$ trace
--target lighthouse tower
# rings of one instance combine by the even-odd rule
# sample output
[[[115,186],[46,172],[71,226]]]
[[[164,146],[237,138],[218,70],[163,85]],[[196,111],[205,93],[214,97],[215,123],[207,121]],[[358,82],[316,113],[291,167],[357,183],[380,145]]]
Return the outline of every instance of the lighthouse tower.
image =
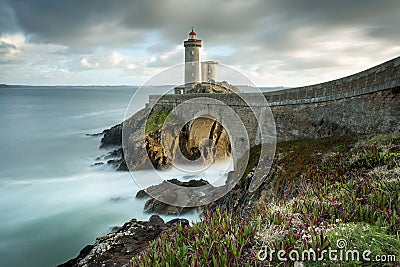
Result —
[[[201,77],[200,73],[201,69],[200,56],[200,49],[202,46],[202,41],[196,37],[196,33],[192,26],[192,30],[189,34],[189,38],[184,42],[185,52],[185,86],[189,87],[193,87],[197,83],[201,82]]]

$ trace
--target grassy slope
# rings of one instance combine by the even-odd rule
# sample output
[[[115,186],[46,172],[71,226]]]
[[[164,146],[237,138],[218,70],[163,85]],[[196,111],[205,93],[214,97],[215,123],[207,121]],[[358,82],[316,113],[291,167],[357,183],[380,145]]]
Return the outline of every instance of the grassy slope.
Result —
[[[372,250],[371,257],[381,254],[396,255],[400,260],[400,217],[399,213],[400,201],[400,134],[374,136],[354,136],[327,138],[280,143],[277,149],[276,163],[281,170],[274,183],[274,191],[283,192],[283,198],[276,200],[262,198],[252,205],[251,218],[244,218],[218,209],[205,215],[202,221],[187,228],[180,227],[166,232],[150,244],[150,248],[132,259],[131,266],[241,266],[268,265],[269,261],[260,262],[255,255],[263,244],[273,249],[289,251],[295,248],[301,252],[311,248],[317,252],[328,248],[337,249],[337,239],[346,239],[347,249]],[[321,262],[305,262],[310,266],[320,266],[324,264],[330,266],[358,266],[361,262],[351,261],[327,261]],[[285,264],[273,257],[271,266],[284,266]],[[284,192],[298,192],[294,198]],[[383,262],[376,266],[384,266]],[[394,262],[387,265],[393,266]]]

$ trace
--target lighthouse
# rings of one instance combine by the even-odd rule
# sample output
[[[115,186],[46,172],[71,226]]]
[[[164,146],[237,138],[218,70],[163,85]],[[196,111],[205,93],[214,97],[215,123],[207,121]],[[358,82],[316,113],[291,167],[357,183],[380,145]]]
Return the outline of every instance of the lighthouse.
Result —
[[[201,82],[201,77],[200,70],[201,72],[200,53],[200,49],[202,46],[202,41],[199,39],[197,39],[197,35],[192,26],[192,30],[189,34],[189,38],[184,42],[185,52],[185,87],[194,87],[197,83]]]
[[[209,61],[201,62],[200,54],[200,50],[202,46],[202,40],[198,39],[196,33],[192,27],[191,31],[188,39],[184,41],[185,55],[184,84],[174,87],[174,94],[207,93],[220,93],[239,92],[239,89],[227,83],[226,81],[222,82],[217,82],[217,66],[218,62],[214,61]]]

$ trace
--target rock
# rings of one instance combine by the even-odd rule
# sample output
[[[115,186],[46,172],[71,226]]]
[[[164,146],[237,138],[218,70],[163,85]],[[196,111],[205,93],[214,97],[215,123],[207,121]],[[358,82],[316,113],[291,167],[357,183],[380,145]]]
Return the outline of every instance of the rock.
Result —
[[[121,171],[125,171],[128,170],[124,168],[126,168],[126,165],[124,161],[122,160],[124,159],[112,159],[107,161],[107,164],[110,165],[116,169],[116,170]]]
[[[157,215],[153,215],[149,218],[149,222],[150,222],[157,225],[163,225],[165,224],[164,220],[159,216]]]
[[[143,190],[139,190],[136,195],[136,198],[145,198],[150,196],[146,193],[146,191],[142,189]]]
[[[168,195],[169,199],[172,201],[178,197],[175,192],[174,188],[166,187],[167,183],[165,180],[164,182],[158,185],[152,186],[145,190],[147,191],[141,190],[137,193],[136,197],[141,198],[147,196],[151,198],[146,201],[144,209],[145,212],[172,215],[179,215],[183,214],[192,210],[194,208],[188,207],[180,207],[167,204],[160,201],[151,197],[151,195],[157,195],[164,194]],[[183,187],[198,187],[210,184],[206,180],[202,179],[198,180],[192,180],[183,182],[176,179],[172,179],[167,181],[169,182]],[[195,196],[193,195],[181,196],[180,194],[180,199],[187,199],[188,203]]]
[[[149,221],[138,221],[134,219],[126,223],[121,227],[116,226],[112,228],[112,232],[104,236],[98,237],[93,245],[86,246],[79,254],[76,258],[70,260],[58,266],[61,267],[70,267],[85,266],[89,267],[106,266],[122,266],[127,265],[133,256],[147,248],[149,241],[153,240],[162,232],[170,228],[176,227],[180,224],[183,226],[189,226],[189,222],[184,219],[175,219],[165,223],[163,219],[156,215],[150,217]]]
[[[104,165],[104,162],[95,162],[95,163],[90,166],[97,166]]]
[[[104,131],[100,133],[87,133],[86,136],[94,137],[99,136],[104,134]]]
[[[169,227],[173,226],[175,227],[179,225],[179,224],[185,227],[186,227],[190,226],[189,221],[187,219],[183,219],[177,218],[175,219],[173,219],[167,222],[166,225]]]
[[[189,181],[184,181],[184,182],[177,180],[179,179],[174,178],[169,180],[168,181],[176,185],[182,186],[185,187],[198,187],[206,185],[210,184],[209,183],[209,182],[203,179],[197,180],[193,179]]]
[[[178,124],[172,124],[164,127],[162,131],[159,128],[145,134],[145,123],[150,114],[149,109],[142,109],[124,122],[103,131],[104,135],[101,141],[100,148],[118,147],[101,158],[105,159],[119,171],[138,170],[153,168],[161,170],[170,169],[172,161],[188,160],[195,160],[201,157],[205,163],[211,160],[217,161],[225,159],[230,156],[231,152],[229,137],[223,126],[214,120],[206,118],[199,118],[192,122],[187,124],[183,128]],[[209,146],[204,146],[201,141],[210,138],[211,138],[216,147],[215,149]],[[122,147],[122,132],[124,126],[125,149],[128,149],[130,153],[124,155]]]
[[[104,136],[103,137],[101,140],[100,148],[105,148],[115,146],[122,146],[122,123],[121,123],[103,131]]]
[[[107,160],[107,164],[110,165],[116,169],[114,170],[121,171],[129,171],[127,167],[126,163],[124,159],[123,151],[122,147],[113,150],[109,152],[105,155],[97,157],[96,160],[103,160],[101,159]],[[105,163],[103,162],[96,162],[96,163],[91,166],[95,166],[98,165],[102,165]]]
[[[116,169],[118,171],[129,171],[128,167],[127,167],[126,163],[123,158],[122,158]]]
[[[109,229],[111,233],[115,233],[119,231],[121,228],[120,226],[114,226]]]
[[[112,165],[117,165],[121,162],[119,160],[115,159],[110,159],[112,160],[108,160],[107,163],[107,164]]]
[[[122,148],[119,148],[114,150],[110,152],[109,152],[105,155],[104,159],[114,159],[116,158],[121,159],[123,156],[123,152]]]
[[[155,212],[160,214],[173,215],[180,215],[191,210],[190,208],[173,206],[159,201],[153,198],[152,198],[145,202],[145,204],[144,211],[150,213]]]
[[[87,245],[82,249],[77,257],[70,260],[64,263],[57,266],[58,267],[65,267],[78,266],[78,262],[87,256],[90,252],[93,249],[94,245]]]

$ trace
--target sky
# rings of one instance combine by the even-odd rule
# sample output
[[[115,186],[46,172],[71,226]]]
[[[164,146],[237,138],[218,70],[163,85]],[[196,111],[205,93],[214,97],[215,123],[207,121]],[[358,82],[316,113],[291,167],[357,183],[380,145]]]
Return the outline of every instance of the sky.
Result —
[[[214,60],[237,69],[250,78],[258,86],[298,86],[314,84],[350,75],[386,61],[400,55],[400,1],[393,0],[220,0],[185,1],[181,0],[26,0],[0,0],[0,83],[36,85],[141,85],[149,78],[168,67],[182,63],[184,59],[183,41],[188,38],[189,30],[194,26],[199,38],[203,40],[202,60]]]

